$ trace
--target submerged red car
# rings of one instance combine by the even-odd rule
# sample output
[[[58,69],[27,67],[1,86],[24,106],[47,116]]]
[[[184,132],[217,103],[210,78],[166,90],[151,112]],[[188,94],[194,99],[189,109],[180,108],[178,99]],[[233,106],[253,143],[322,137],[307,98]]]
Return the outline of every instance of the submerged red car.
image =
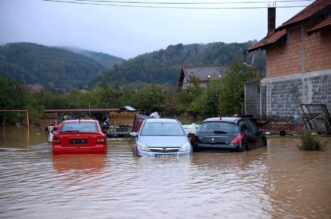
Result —
[[[87,153],[106,153],[107,149],[107,136],[103,133],[99,123],[97,120],[86,120],[88,119],[80,120],[76,120],[67,120],[63,121],[60,125],[55,128],[56,133],[53,138],[52,145],[52,152],[54,155],[59,154],[64,154]]]

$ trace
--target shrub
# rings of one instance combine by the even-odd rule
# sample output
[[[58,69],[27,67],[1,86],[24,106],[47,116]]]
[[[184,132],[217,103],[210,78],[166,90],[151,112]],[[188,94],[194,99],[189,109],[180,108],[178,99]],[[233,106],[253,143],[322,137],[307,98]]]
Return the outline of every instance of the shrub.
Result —
[[[300,143],[298,146],[299,149],[309,151],[320,151],[325,149],[326,147],[326,143],[328,142],[322,142],[319,136],[311,134],[309,131],[305,131],[299,135]]]

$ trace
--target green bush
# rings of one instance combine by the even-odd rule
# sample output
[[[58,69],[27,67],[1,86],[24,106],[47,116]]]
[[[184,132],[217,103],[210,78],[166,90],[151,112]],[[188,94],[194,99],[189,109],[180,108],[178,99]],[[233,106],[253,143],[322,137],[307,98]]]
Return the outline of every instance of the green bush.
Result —
[[[305,131],[299,135],[300,143],[298,146],[299,149],[309,151],[318,151],[325,150],[327,142],[322,142],[319,136],[311,134],[309,131]]]

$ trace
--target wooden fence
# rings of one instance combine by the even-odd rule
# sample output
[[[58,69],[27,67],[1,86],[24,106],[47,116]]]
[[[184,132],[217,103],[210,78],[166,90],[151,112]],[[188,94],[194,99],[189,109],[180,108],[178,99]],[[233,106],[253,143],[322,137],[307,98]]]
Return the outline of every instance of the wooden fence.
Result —
[[[132,126],[134,118],[136,114],[136,112],[120,111],[116,112],[109,112],[108,115],[111,122],[111,125],[118,126]]]

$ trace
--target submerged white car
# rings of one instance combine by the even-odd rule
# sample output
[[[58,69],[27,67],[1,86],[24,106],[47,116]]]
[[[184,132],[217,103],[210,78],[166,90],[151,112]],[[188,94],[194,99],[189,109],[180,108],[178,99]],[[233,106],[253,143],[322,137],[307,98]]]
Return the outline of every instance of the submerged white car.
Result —
[[[178,120],[174,119],[158,119],[153,118],[144,120],[139,133],[133,132],[130,135],[136,137],[135,151],[138,156],[151,157],[176,156],[189,155],[192,153],[192,147],[185,133],[181,124]]]

